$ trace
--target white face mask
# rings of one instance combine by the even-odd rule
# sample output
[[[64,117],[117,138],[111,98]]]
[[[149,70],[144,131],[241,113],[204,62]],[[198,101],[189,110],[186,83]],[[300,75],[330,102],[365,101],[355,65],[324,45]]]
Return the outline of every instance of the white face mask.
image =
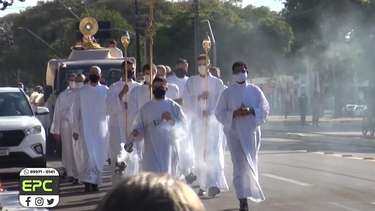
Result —
[[[199,65],[198,67],[198,71],[200,75],[206,75],[207,73],[207,67],[204,65]]]
[[[75,84],[76,85],[74,81],[69,81],[69,86],[71,89],[75,89],[76,88]]]
[[[246,81],[248,76],[247,72],[244,73],[240,72],[242,73],[234,74],[233,73],[232,78],[233,82],[242,83]]]
[[[78,89],[84,86],[84,83],[82,82],[76,82],[75,85],[76,88]]]

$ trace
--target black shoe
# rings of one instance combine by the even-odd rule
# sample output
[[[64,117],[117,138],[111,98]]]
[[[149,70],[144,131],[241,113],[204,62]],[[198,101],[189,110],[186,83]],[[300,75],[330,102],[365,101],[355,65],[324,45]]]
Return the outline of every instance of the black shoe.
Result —
[[[85,192],[88,193],[93,192],[93,189],[92,184],[88,183],[84,183],[85,187]]]
[[[210,187],[208,191],[208,196],[211,198],[215,197],[217,195],[221,192],[219,188],[217,187]]]
[[[249,209],[248,208],[248,204],[247,199],[239,199],[240,203],[240,210],[238,211],[248,211]]]
[[[79,185],[80,184],[78,179],[74,178],[72,182],[72,185]]]
[[[201,197],[205,195],[206,193],[204,190],[200,189],[199,188],[198,196]]]
[[[188,174],[190,175],[185,176],[185,180],[187,184],[191,184],[195,181],[197,180],[197,176],[192,173]]]
[[[94,184],[92,184],[93,192],[98,192],[99,190],[98,185]]]

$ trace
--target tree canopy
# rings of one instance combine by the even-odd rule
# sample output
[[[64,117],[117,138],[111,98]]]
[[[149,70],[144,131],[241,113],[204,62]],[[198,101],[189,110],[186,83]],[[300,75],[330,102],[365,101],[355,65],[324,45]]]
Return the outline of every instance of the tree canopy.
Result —
[[[137,20],[135,18],[133,0],[91,0],[83,4],[79,1],[71,0],[62,0],[58,1],[40,2],[37,6],[27,9],[19,14],[13,14],[0,18],[0,24],[6,24],[10,29],[5,33],[9,38],[0,40],[0,71],[1,77],[0,84],[14,83],[16,74],[28,84],[43,83],[46,64],[48,60],[57,56],[55,52],[66,57],[77,38],[77,19],[70,13],[74,13],[81,17],[88,15],[93,16],[100,21],[110,21],[112,29],[121,29],[112,31],[112,38],[118,40],[122,34],[121,30],[134,32]],[[253,70],[252,75],[270,76],[282,70],[281,66],[283,60],[289,53],[294,40],[293,30],[283,16],[264,7],[256,8],[249,6],[244,8],[238,7],[238,1],[206,0],[201,2],[199,15],[201,20],[207,19],[211,21],[217,44],[218,65],[228,79],[231,64],[237,60],[243,60],[249,63]],[[193,13],[191,2],[172,2],[164,0],[158,0],[156,6],[155,63],[173,65],[180,56],[192,61],[193,59],[194,46],[193,39]],[[141,17],[147,16],[147,1],[139,1],[139,5]],[[29,29],[47,42],[55,51],[51,49],[32,36],[24,29]],[[208,30],[206,24],[200,23],[200,37],[202,40]],[[135,55],[134,39],[129,50],[129,55]],[[61,1],[72,10],[70,11],[61,5]],[[0,32],[1,38],[5,34]]]

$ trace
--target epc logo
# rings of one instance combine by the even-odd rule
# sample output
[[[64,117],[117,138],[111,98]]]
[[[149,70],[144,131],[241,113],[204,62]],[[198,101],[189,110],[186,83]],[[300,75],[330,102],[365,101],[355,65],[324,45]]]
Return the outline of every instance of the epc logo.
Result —
[[[25,207],[31,207],[40,208],[42,207],[49,208],[57,206],[59,201],[59,174],[57,170],[52,168],[24,168],[20,173],[20,183],[19,200],[21,205]]]

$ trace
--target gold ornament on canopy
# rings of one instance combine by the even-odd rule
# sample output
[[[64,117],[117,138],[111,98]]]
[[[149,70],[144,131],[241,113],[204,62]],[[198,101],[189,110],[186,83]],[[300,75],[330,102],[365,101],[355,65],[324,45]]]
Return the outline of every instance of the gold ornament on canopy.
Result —
[[[130,36],[128,32],[125,32],[127,33],[120,38],[122,39],[120,39],[122,44],[125,49],[126,50],[127,50],[130,43]]]
[[[95,18],[91,17],[86,17],[81,20],[79,25],[79,29],[83,36],[82,43],[83,48],[86,49],[96,49],[101,48],[100,44],[98,44],[95,40],[94,35],[98,32],[99,28],[98,23]]]
[[[85,36],[91,36],[95,35],[98,31],[99,28],[98,23],[95,18],[91,17],[85,17],[80,21],[79,28],[80,32]]]
[[[206,54],[208,54],[208,53],[211,48],[211,40],[209,36],[207,36],[202,42],[202,46]]]

